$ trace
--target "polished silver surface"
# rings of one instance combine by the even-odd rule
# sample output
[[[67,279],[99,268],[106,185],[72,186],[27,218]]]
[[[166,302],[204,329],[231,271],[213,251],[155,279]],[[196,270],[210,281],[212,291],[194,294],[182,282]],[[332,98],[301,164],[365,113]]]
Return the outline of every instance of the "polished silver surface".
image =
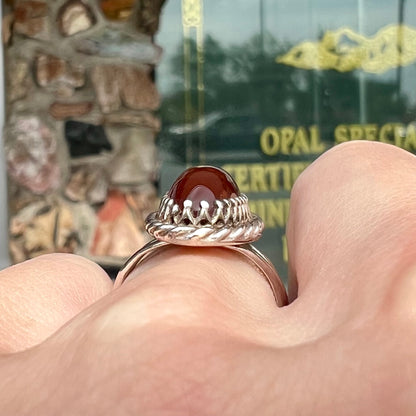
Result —
[[[250,264],[255,267],[269,284],[278,305],[282,306],[287,304],[287,296],[285,288],[271,262],[249,243],[258,240],[261,236],[264,226],[262,219],[250,212],[247,195],[242,194],[228,199],[216,200],[210,203],[204,200],[199,201],[197,206],[190,200],[185,200],[180,205],[167,195],[162,198],[158,211],[152,213],[146,219],[146,231],[155,238],[130,257],[118,275],[115,282],[115,288],[120,287],[134,269],[158,253],[162,258],[164,250],[171,245],[177,245],[199,247],[222,247],[238,253]]]
[[[167,196],[163,197],[158,211],[149,215],[146,220],[146,231],[156,239],[174,244],[192,246],[222,246],[248,243],[258,240],[261,236],[264,226],[262,220],[251,212],[248,205],[248,199],[246,195],[242,194],[234,198],[215,200],[214,207],[210,207],[207,201],[201,201],[197,215],[194,214],[193,204],[192,200],[185,200],[182,208]]]
[[[248,203],[248,198],[244,193],[238,196],[226,199],[215,200],[212,208],[207,201],[201,200],[197,215],[195,216],[193,212],[193,201],[187,199],[183,203],[183,207],[179,205],[172,199],[166,195],[162,198],[159,209],[156,214],[161,221],[173,223],[179,225],[184,225],[191,224],[195,226],[199,226],[208,225],[218,227],[250,221],[253,215],[250,210]]]
[[[264,226],[262,220],[253,214],[250,220],[232,225],[228,224],[221,227],[215,227],[208,225],[200,226],[191,224],[185,225],[168,223],[159,219],[156,213],[152,213],[146,220],[146,230],[157,239],[163,241],[174,244],[193,246],[223,246],[248,243],[258,240],[261,236]]]
[[[231,250],[240,254],[253,266],[258,270],[269,284],[278,306],[283,306],[288,303],[286,290],[273,265],[265,256],[254,247],[249,244],[235,245],[224,246],[223,248]],[[162,255],[164,250],[172,244],[154,239],[148,243],[129,258],[122,269],[117,276],[114,287],[116,288],[120,287],[134,269],[145,261],[158,254]]]

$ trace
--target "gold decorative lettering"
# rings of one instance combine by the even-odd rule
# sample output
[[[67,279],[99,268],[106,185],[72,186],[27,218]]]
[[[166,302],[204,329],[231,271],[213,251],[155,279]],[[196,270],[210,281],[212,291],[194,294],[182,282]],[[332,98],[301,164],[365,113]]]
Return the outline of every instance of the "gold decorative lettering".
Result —
[[[282,163],[280,167],[282,172],[282,175],[283,189],[287,191],[290,191],[293,185],[294,181],[292,180],[291,169],[291,164],[287,163]]]
[[[368,140],[373,141],[377,140],[377,136],[378,126],[375,124],[367,124],[369,125],[364,125],[365,139]]]
[[[268,228],[280,227],[284,227],[287,221],[289,209],[289,199],[284,199],[282,200],[267,200],[266,203],[266,211],[267,209],[265,226]]]
[[[183,26],[190,27],[195,27],[201,24],[202,17],[202,9],[201,0],[182,0],[182,18]]]
[[[288,247],[286,234],[285,233],[282,237],[282,257],[284,261],[284,262],[288,263]]]
[[[406,129],[403,125],[399,124],[393,124],[394,128],[394,144],[399,147],[402,147],[403,141],[403,140],[406,136]]]
[[[351,125],[350,128],[350,140],[363,140],[364,138],[364,131],[362,125]]]
[[[239,164],[233,165],[229,164],[231,165],[225,165],[223,168],[233,176],[239,187],[240,191],[244,193],[250,191],[249,176],[248,167],[247,165]]]
[[[264,165],[258,164],[254,164],[250,166],[250,191],[253,192],[266,192],[268,191],[268,187],[266,183],[266,181]]]
[[[265,205],[263,200],[249,200],[249,206],[250,210],[264,220],[266,213]]]
[[[224,165],[223,168],[231,174],[235,179],[239,187],[241,192],[250,193],[286,191],[290,191],[295,181],[300,174],[311,162],[281,162],[266,164],[234,164]]]
[[[410,124],[407,129],[406,135],[405,144],[404,148],[409,151],[411,152],[415,152],[416,150],[416,129],[414,124]]]
[[[260,146],[263,153],[270,156],[276,155],[279,152],[280,142],[279,134],[277,128],[273,127],[268,127],[263,130],[260,139]]]
[[[335,142],[338,144],[345,142],[349,140],[348,134],[348,130],[346,125],[338,125],[335,129]]]
[[[379,140],[382,142],[390,144],[393,144],[392,140],[389,137],[390,135],[393,131],[393,125],[391,124],[386,124],[381,127],[379,135]]]
[[[297,130],[295,137],[294,144],[292,149],[292,153],[295,154],[301,154],[301,153],[305,154],[310,153],[310,149],[308,143],[308,136],[306,131],[305,128],[301,127]]]
[[[416,61],[416,29],[407,25],[389,25],[380,29],[374,36],[366,37],[349,28],[341,28],[334,31],[328,30],[318,42],[304,41],[295,46],[284,55],[276,58],[277,63],[283,64],[305,69],[328,70],[332,69],[341,72],[347,72],[359,69],[371,73],[382,73],[395,68],[408,65]]]
[[[281,137],[281,153],[287,155],[291,154],[290,149],[293,143],[295,135],[295,130],[293,127],[285,126],[287,127],[282,127],[280,131]]]
[[[269,181],[269,190],[272,191],[277,191],[280,189],[279,178],[279,174],[281,170],[280,164],[269,164],[265,165],[265,172]]]
[[[325,145],[321,142],[320,131],[318,127],[319,126],[312,126],[309,128],[310,134],[310,152],[313,154],[317,154],[321,153],[325,151]]]
[[[377,124],[368,124],[360,125],[356,124],[348,125],[339,125],[335,128],[334,135],[336,144],[341,143],[346,141],[359,140],[379,141],[384,143],[391,144],[409,151],[414,152],[416,151],[416,125],[412,124],[406,125],[399,123],[387,123],[379,128]]]
[[[262,218],[264,222],[266,228],[284,228],[286,225],[289,213],[289,205],[290,201],[287,197],[283,199],[270,199],[250,200],[249,205],[251,210]]]
[[[279,154],[289,155],[293,154],[297,155],[302,154],[317,154],[321,153],[325,150],[325,146],[321,141],[319,128],[316,126],[312,126],[308,129],[302,126],[297,128],[290,126],[285,126],[280,128],[274,127],[266,127],[263,131],[260,137],[260,147],[263,153],[269,156],[273,156]]]

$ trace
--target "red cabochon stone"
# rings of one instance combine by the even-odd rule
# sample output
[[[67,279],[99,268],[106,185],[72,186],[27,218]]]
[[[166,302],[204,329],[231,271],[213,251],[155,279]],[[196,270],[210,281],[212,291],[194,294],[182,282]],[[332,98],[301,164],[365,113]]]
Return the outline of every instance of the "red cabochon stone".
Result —
[[[194,203],[192,205],[193,215],[197,216],[200,209],[200,202],[203,200],[208,202],[209,206],[209,212],[212,216],[215,207],[214,203],[216,199],[221,200],[236,197],[240,194],[238,187],[233,178],[225,170],[215,167],[207,166],[191,167],[183,172],[178,178],[172,186],[168,194],[171,199],[182,208],[185,200],[190,200]]]

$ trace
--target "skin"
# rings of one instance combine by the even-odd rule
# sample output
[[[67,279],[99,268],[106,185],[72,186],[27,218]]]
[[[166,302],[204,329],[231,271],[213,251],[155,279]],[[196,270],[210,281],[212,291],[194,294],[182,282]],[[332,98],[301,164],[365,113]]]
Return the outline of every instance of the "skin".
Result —
[[[118,289],[113,291],[111,281],[98,266],[77,256],[57,254],[45,256],[0,271],[0,415],[143,415],[147,416],[218,415],[415,415],[416,408],[416,157],[392,146],[367,142],[355,142],[338,146],[325,153],[300,176],[293,189],[287,234],[290,253],[290,305],[277,309],[270,290],[262,277],[237,254],[219,248],[201,249],[173,247],[162,256],[157,256],[135,270],[131,278]]]

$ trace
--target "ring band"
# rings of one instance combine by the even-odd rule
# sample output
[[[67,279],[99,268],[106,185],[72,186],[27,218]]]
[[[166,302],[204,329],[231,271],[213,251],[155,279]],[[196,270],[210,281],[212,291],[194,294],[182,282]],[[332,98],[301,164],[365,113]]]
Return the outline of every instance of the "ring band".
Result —
[[[135,268],[161,251],[169,245],[181,245],[199,247],[223,247],[243,255],[245,259],[259,271],[268,283],[272,291],[278,306],[283,306],[288,303],[286,290],[278,274],[270,260],[254,247],[250,243],[260,238],[264,226],[262,220],[257,216],[251,213],[248,203],[248,198],[240,192],[232,177],[222,169],[209,166],[199,166],[187,170],[175,181],[170,190],[162,199],[158,211],[150,214],[146,220],[146,229],[154,238],[129,258],[117,276],[114,287],[118,288]]]
[[[258,250],[250,244],[243,244],[245,245],[225,246],[223,248],[229,249],[242,255],[261,273],[270,286],[278,306],[283,306],[287,304],[287,297],[285,288],[270,260],[266,257]],[[119,288],[127,278],[130,273],[138,266],[158,253],[172,244],[154,239],[153,239],[131,256],[120,271],[117,276],[114,286],[114,288]]]

